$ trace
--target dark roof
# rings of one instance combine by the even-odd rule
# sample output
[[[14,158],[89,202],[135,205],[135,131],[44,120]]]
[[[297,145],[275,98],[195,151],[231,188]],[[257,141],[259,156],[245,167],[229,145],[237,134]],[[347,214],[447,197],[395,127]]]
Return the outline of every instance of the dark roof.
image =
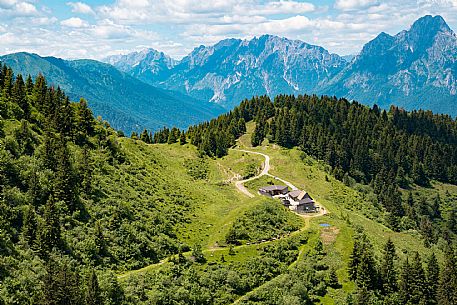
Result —
[[[290,205],[290,201],[285,199],[283,199],[282,202],[284,205]]]
[[[290,192],[289,191],[288,195],[293,198],[295,198],[299,200],[302,200],[306,198],[310,198],[312,200],[311,196],[305,191],[297,190],[295,190]]]
[[[315,201],[310,198],[305,198],[301,200],[300,199],[300,204],[308,204],[315,203],[313,202]]]
[[[287,186],[277,185],[273,185],[269,186],[266,186],[259,189],[262,191],[267,191],[265,192],[272,191],[279,191],[288,189],[288,187]]]
[[[300,190],[294,190],[290,192],[287,194],[291,197],[295,198],[299,196],[300,195],[302,191]]]

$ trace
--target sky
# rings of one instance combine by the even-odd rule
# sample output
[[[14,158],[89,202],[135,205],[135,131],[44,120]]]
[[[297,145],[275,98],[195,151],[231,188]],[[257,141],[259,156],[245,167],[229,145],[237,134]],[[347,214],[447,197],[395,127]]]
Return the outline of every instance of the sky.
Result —
[[[457,30],[457,0],[325,0],[321,1],[277,0],[123,0],[66,1],[62,0],[0,0],[0,54],[4,54],[22,51],[31,52],[44,56],[54,56],[69,59],[83,58],[100,59],[116,54],[124,54],[146,48],[153,48],[167,54],[176,59],[181,58],[200,45],[212,45],[225,38],[235,38],[248,39],[265,34],[271,34],[294,39],[299,39],[312,44],[323,46],[331,52],[342,55],[357,54],[365,44],[383,31],[392,35],[409,28],[416,19],[427,14],[443,16],[452,29]]]

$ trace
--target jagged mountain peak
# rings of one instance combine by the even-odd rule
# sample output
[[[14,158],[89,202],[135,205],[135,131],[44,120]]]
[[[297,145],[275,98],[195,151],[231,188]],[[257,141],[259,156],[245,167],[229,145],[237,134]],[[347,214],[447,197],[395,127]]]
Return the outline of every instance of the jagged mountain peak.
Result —
[[[428,15],[425,16],[420,18],[413,23],[411,27],[409,32],[425,33],[426,32],[430,33],[445,32],[452,32],[451,28],[448,25],[442,16],[438,15],[434,16]]]
[[[457,37],[441,16],[433,16],[427,15],[415,21],[409,29],[400,32],[394,36],[384,33],[379,34],[376,38],[366,44],[360,54],[322,90],[323,93],[335,94],[370,103],[375,103],[386,108],[393,103],[410,109],[425,108],[456,115],[457,89]]]

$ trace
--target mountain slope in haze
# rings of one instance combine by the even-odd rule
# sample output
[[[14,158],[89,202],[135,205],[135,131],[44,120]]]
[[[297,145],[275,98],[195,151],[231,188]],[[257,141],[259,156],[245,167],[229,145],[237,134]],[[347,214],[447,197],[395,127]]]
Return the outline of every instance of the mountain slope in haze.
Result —
[[[78,100],[82,97],[86,98],[95,114],[108,121],[114,128],[123,130],[128,133],[146,128],[156,130],[164,126],[170,126],[174,125],[183,128],[195,123],[209,119],[223,112],[223,109],[213,104],[197,101],[180,93],[175,94],[144,83],[126,74],[107,64],[92,60],[82,60],[68,61],[52,57],[41,57],[35,54],[17,53],[0,57],[1,61],[11,66],[16,73],[35,76],[40,73],[45,74],[50,85],[60,86],[74,100]]]
[[[373,40],[366,44],[360,54],[338,75],[322,88],[321,93],[343,96],[370,104],[376,103],[384,108],[392,104],[411,109],[430,109],[436,112],[446,113],[456,116],[457,110],[457,36],[449,27],[441,16],[426,16],[417,20],[408,31],[403,31],[394,36],[382,33]]]
[[[195,49],[178,63],[167,71],[152,69],[143,71],[141,75],[136,75],[135,67],[131,66],[130,74],[149,83],[160,87],[185,93],[199,99],[218,103],[227,108],[231,108],[241,100],[249,96],[267,94],[271,96],[284,93],[299,93],[313,91],[316,87],[325,82],[342,70],[346,65],[346,61],[337,55],[331,54],[322,47],[312,45],[296,40],[291,40],[270,35],[265,35],[251,40],[228,39],[220,42],[213,46],[201,46]],[[121,69],[135,58],[137,54],[133,53],[123,58],[118,58],[118,62],[113,58],[106,60]],[[161,62],[150,62],[151,55],[139,63],[135,61],[135,65],[155,67]],[[150,54],[157,54],[155,50]]]
[[[121,71],[129,74],[143,81],[148,82],[159,74],[166,74],[168,70],[172,69],[178,62],[162,52],[157,51],[151,48],[149,48],[144,50],[124,55],[116,55],[108,57],[103,61],[114,66]]]

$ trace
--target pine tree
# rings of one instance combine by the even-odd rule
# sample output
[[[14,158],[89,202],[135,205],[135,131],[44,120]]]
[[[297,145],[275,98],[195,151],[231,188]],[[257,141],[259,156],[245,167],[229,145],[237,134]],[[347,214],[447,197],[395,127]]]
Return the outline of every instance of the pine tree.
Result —
[[[93,168],[92,159],[89,147],[85,145],[82,150],[82,158],[80,162],[79,177],[80,177],[81,185],[81,190],[85,193],[83,194],[89,195],[91,192],[92,188],[92,184]]]
[[[263,142],[264,138],[264,127],[263,123],[259,122],[258,122],[255,127],[254,131],[251,137],[251,143],[254,147],[258,146]]]
[[[361,241],[360,243],[360,238],[356,238],[354,242],[353,248],[352,251],[350,255],[350,259],[348,265],[348,271],[350,279],[354,281],[357,279],[357,273],[361,258],[361,252],[363,251]]]
[[[96,248],[97,254],[97,255],[102,256],[106,255],[107,251],[107,247],[104,235],[99,221],[98,220],[95,224],[94,233],[94,240]]]
[[[186,137],[186,133],[183,131],[182,133],[181,131],[180,139],[179,141],[180,145],[183,145],[187,143]]]
[[[34,206],[30,204],[25,215],[23,229],[23,234],[24,238],[30,247],[33,248],[35,242],[37,237],[37,230],[38,222],[37,217]]]
[[[22,76],[22,75],[18,74],[16,78],[14,85],[12,89],[12,102],[19,106],[22,112],[20,116],[15,118],[19,119],[23,118],[28,119],[30,118],[30,106],[28,101],[26,97],[26,93],[25,86]]]
[[[355,241],[352,253],[351,253],[349,265],[349,275],[351,279],[355,281],[359,287],[365,287],[369,290],[377,289],[378,283],[378,277],[376,263],[374,257],[373,248],[367,237],[364,233],[359,233]]]
[[[57,201],[63,201],[66,205],[70,212],[76,211],[78,207],[78,199],[77,182],[75,172],[72,164],[70,159],[70,155],[65,139],[61,137],[60,140],[59,147],[57,151],[57,163],[54,184],[54,194]]]
[[[406,178],[406,174],[405,171],[402,166],[399,166],[397,171],[396,178],[396,184],[397,184],[402,188],[407,188],[408,186],[408,182]]]
[[[409,263],[409,261],[407,257],[402,266],[399,277],[399,288],[401,304],[410,304],[411,296],[411,280],[412,282],[411,275],[411,266]]]
[[[87,137],[94,136],[95,127],[95,123],[94,118],[92,112],[88,106],[86,99],[80,99],[80,101],[76,107],[76,113],[75,124],[77,133],[76,138],[78,144],[83,144],[87,142]]]
[[[52,305],[78,305],[83,304],[80,285],[80,278],[79,274],[71,263],[64,257],[60,257],[53,253],[47,261],[46,266],[46,273],[43,280],[43,291],[42,296],[43,298],[42,303]]]
[[[45,256],[54,248],[59,249],[62,247],[61,231],[60,220],[60,214],[56,206],[55,200],[53,196],[51,195],[46,203],[43,217],[43,221],[40,222],[38,228],[38,242],[39,249],[42,255]]]
[[[426,291],[428,289],[425,274],[423,267],[422,262],[420,255],[416,252],[414,255],[413,260],[411,264],[410,275],[410,294],[411,292],[410,302],[413,304],[426,304],[427,300]]]
[[[413,170],[412,175],[414,182],[415,183],[421,186],[429,186],[430,183],[423,167],[423,164],[421,163],[414,162],[413,166]]]
[[[86,305],[96,305],[103,304],[103,302],[101,294],[101,290],[99,286],[97,276],[94,269],[93,268],[89,275],[87,282],[85,296],[84,300]]]
[[[457,269],[455,261],[455,256],[452,248],[449,246],[445,249],[444,264],[441,272],[438,290],[438,304],[443,305],[453,305],[457,304]]]
[[[150,144],[152,141],[149,135],[149,132],[145,129],[144,129],[140,136],[140,140],[148,144]]]
[[[397,285],[397,274],[395,266],[395,262],[396,256],[395,246],[391,239],[389,238],[385,245],[384,249],[384,253],[381,265],[381,270],[380,270],[383,289],[386,294],[390,294],[396,292],[398,288]]]
[[[57,131],[60,132],[63,137],[70,139],[73,137],[74,119],[73,107],[72,106],[68,97],[64,97],[62,104],[60,105],[59,110],[56,117],[56,123],[55,123]]]
[[[427,280],[427,292],[428,304],[433,305],[438,304],[437,298],[437,294],[438,290],[440,277],[439,275],[440,273],[438,261],[434,253],[433,252],[429,259],[427,265],[427,270],[426,274]]]

